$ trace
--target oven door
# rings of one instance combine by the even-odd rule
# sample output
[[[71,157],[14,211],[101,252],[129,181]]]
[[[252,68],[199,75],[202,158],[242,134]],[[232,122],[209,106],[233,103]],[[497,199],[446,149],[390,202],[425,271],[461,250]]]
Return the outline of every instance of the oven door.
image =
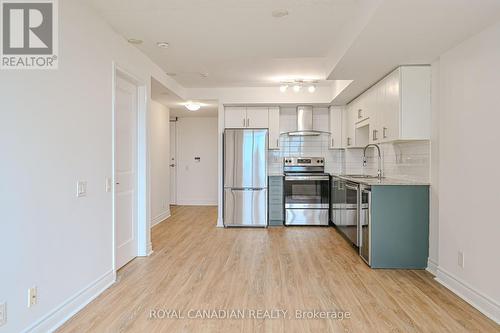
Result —
[[[285,195],[285,209],[329,209],[329,175],[287,175],[285,178],[285,187],[284,191]]]

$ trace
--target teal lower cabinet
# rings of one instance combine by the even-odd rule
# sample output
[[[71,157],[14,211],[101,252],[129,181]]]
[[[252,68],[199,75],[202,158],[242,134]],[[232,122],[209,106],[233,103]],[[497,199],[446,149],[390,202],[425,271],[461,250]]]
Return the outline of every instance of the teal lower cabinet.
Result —
[[[269,222],[269,226],[283,226],[284,222],[284,207],[283,180],[283,176],[269,176],[268,188],[269,200],[268,206]]]
[[[371,217],[369,235],[370,233],[370,259],[372,268],[403,269],[425,269],[427,265],[429,246],[429,186],[407,185],[388,186],[371,186]]]

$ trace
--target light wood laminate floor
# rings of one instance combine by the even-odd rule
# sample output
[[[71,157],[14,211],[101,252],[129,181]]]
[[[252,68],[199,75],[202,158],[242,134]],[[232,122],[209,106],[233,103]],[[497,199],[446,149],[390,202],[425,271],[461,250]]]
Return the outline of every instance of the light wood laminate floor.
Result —
[[[215,207],[182,207],[172,208],[172,217],[154,228],[152,234],[154,253],[149,258],[136,258],[118,272],[118,281],[64,325],[58,332],[455,332],[500,332],[500,327],[435,281],[427,271],[370,270],[354,250],[333,228],[306,227],[257,229],[224,229],[215,227],[217,211]],[[243,310],[244,319],[218,319],[211,313],[213,319],[168,319],[151,318],[151,311],[156,311],[156,317],[165,317],[166,313],[159,310],[175,310],[178,316],[198,315],[197,310],[220,310]],[[349,312],[350,319],[296,319],[296,310],[339,311]],[[274,309],[288,310],[287,317],[276,319],[248,319],[252,310],[269,310]]]

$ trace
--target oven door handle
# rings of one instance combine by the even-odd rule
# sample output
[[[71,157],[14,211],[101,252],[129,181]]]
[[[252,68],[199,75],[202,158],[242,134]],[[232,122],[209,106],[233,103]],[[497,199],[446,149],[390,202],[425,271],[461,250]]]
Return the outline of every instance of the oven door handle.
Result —
[[[329,180],[329,176],[285,176],[285,181],[289,180],[292,181],[303,181],[318,180],[322,181],[327,180]]]

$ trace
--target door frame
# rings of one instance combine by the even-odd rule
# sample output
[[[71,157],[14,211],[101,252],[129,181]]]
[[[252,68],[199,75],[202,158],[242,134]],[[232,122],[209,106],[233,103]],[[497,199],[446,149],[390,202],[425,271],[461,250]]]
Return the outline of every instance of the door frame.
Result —
[[[173,124],[175,132],[174,131],[175,143],[173,146],[175,158],[175,162],[174,181],[174,187],[173,191],[176,193],[172,193],[172,184],[170,184],[170,191],[171,189],[170,198],[170,204],[173,205],[177,205],[177,197],[178,171],[177,173],[178,167],[178,130],[177,125],[178,120],[177,116],[175,120],[171,120],[171,118],[169,122],[171,126]],[[170,147],[171,153],[172,155],[172,142],[170,142]],[[172,198],[175,198],[175,203],[172,202]],[[171,159],[170,161],[169,166],[171,163]]]
[[[137,256],[149,256],[152,252],[149,221],[150,211],[150,198],[149,191],[150,187],[149,170],[149,156],[148,152],[149,142],[148,110],[149,106],[148,97],[148,86],[146,82],[115,62],[112,65],[112,176],[111,180],[112,198],[112,267],[115,274],[117,270],[116,265],[116,198],[115,189],[116,177],[115,173],[116,143],[115,137],[116,95],[116,91],[117,77],[119,76],[133,83],[137,88],[137,107],[136,166],[136,214]]]

